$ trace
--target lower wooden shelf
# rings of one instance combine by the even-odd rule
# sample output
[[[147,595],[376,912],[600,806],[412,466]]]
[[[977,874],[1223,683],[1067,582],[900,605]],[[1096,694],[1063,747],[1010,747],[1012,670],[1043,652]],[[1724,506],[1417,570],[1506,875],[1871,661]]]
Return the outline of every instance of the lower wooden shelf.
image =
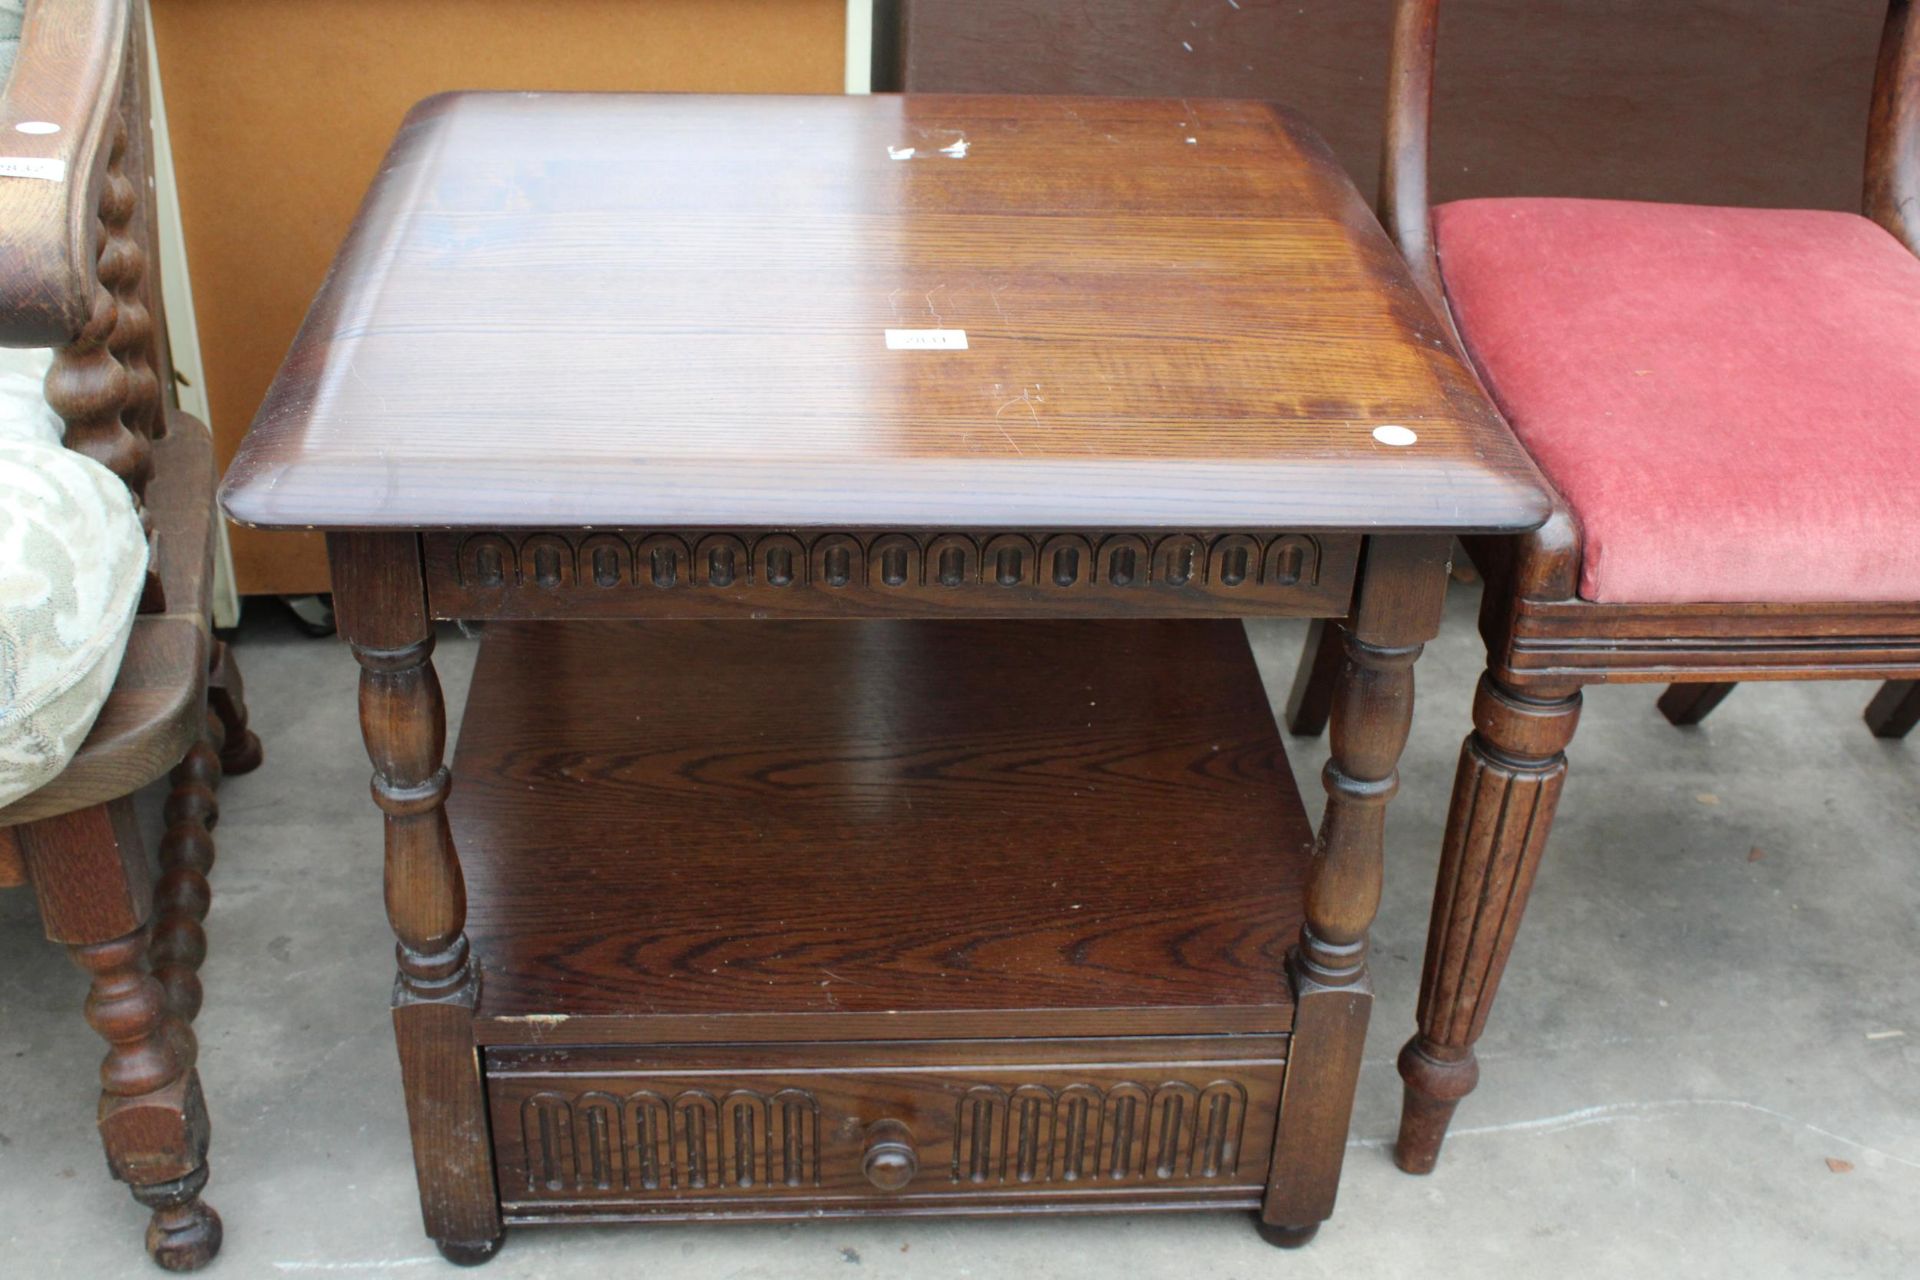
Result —
[[[489,628],[460,733],[449,813],[469,885],[468,931],[482,975],[474,1038],[481,1046],[502,1207],[507,1220],[1255,1207],[1268,1183],[1295,1009],[1284,958],[1298,935],[1312,839],[1241,625],[1216,621],[1036,622],[523,623]]]

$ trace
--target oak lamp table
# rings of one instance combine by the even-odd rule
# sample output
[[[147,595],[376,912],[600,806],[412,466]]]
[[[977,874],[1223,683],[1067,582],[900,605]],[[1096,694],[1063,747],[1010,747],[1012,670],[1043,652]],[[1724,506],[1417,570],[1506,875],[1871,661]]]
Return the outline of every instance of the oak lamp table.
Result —
[[[1369,1005],[1367,934],[1381,887],[1383,818],[1412,711],[1412,663],[1439,621],[1453,535],[1533,528],[1548,510],[1536,473],[1481,396],[1391,246],[1324,146],[1298,121],[1266,104],[1039,98],[787,98],[469,94],[432,98],[411,113],[225,484],[227,510],[248,525],[328,531],[339,625],[362,666],[360,713],[386,829],[387,910],[399,944],[394,1016],[427,1231],[455,1262],[491,1257],[510,1223],[1224,1208],[1254,1210],[1276,1243],[1300,1243],[1332,1210]],[[1312,836],[1239,621],[1251,615],[1350,619],[1320,834]],[[436,618],[489,623],[451,770],[431,652]]]

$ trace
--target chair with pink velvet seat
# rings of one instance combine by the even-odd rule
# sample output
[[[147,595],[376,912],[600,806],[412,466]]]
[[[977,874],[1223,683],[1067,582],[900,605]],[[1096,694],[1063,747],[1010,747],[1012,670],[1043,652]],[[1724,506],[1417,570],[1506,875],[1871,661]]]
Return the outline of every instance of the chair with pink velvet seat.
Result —
[[[1535,198],[1474,200],[1428,208],[1427,157],[1439,0],[1397,0],[1380,212],[1429,300],[1466,348],[1486,387],[1557,491],[1556,512],[1542,529],[1518,539],[1471,539],[1467,547],[1486,580],[1480,625],[1490,653],[1457,775],[1432,914],[1416,1033],[1399,1056],[1406,1092],[1396,1159],[1409,1172],[1431,1171],[1455,1107],[1478,1080],[1473,1050],[1510,952],[1561,788],[1584,685],[1612,681],[1673,682],[1660,706],[1677,723],[1694,723],[1740,679],[1885,679],[1866,717],[1878,735],[1897,738],[1920,719],[1920,260],[1920,25],[1909,0],[1890,3],[1873,94],[1863,215]],[[1294,732],[1319,732],[1321,690],[1341,661],[1337,627],[1312,637],[1288,713]]]

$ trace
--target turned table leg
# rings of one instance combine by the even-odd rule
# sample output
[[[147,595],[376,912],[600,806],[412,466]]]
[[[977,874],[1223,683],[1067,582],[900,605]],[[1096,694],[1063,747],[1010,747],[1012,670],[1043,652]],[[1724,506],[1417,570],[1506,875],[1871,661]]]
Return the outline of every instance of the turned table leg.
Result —
[[[1342,629],[1344,652],[1331,699],[1331,756],[1323,774],[1328,799],[1317,839],[1301,940],[1289,960],[1297,1007],[1269,1189],[1260,1214],[1263,1237],[1282,1246],[1302,1245],[1333,1209],[1372,998],[1367,966],[1368,934],[1382,895],[1385,808],[1398,787],[1397,763],[1408,737],[1413,709],[1414,663],[1440,624],[1448,578],[1447,538],[1370,539],[1354,614]]]
[[[1487,673],[1478,687],[1474,710],[1475,728],[1464,743],[1456,778],[1431,917],[1418,1013],[1419,1032],[1403,1048],[1397,1064],[1406,1086],[1395,1161],[1408,1173],[1431,1173],[1457,1103],[1474,1088],[1479,1073],[1472,1046],[1481,1034],[1517,931],[1567,771],[1564,751],[1576,728],[1581,701],[1578,691],[1543,699],[1521,695]]]
[[[481,1071],[471,1025],[482,978],[464,935],[465,888],[444,805],[451,783],[444,763],[445,717],[441,690],[431,660],[433,633],[426,612],[417,537],[401,534],[329,535],[338,625],[361,666],[360,719],[373,770],[372,791],[385,823],[387,913],[397,942],[393,1014],[426,1231],[448,1259],[466,1265],[493,1257],[502,1240]]]
[[[110,1046],[102,1066],[98,1124],[113,1176],[128,1183],[134,1198],[152,1211],[145,1244],[157,1263],[169,1270],[192,1270],[210,1262],[221,1247],[220,1217],[199,1199],[207,1180],[208,1119],[195,1066],[196,1046],[191,1030],[169,1010],[166,993],[147,968],[150,881],[131,797],[17,828],[16,834],[49,939],[62,943],[91,980],[84,1013],[89,1024]]]

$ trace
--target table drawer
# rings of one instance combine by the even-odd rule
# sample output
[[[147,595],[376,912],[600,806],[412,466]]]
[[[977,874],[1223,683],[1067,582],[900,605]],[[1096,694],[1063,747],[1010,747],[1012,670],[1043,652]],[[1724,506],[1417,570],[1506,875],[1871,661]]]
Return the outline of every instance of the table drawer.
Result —
[[[1014,1204],[1050,1200],[1256,1199],[1265,1185],[1284,1065],[1284,1036],[1233,1036],[1128,1040],[487,1050],[487,1077],[501,1200],[511,1218],[635,1212],[701,1214],[827,1206]]]

